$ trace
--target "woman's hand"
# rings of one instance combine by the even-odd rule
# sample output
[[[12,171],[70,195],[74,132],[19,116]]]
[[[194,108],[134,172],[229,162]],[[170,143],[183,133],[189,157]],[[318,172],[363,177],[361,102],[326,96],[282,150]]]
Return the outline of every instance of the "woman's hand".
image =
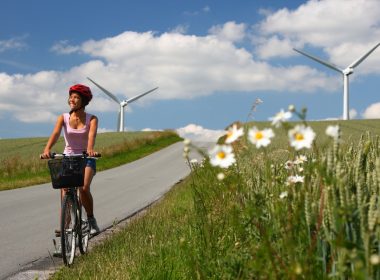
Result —
[[[98,152],[95,151],[91,149],[89,150],[87,150],[87,152],[88,156],[93,157],[94,157],[98,156]]]
[[[43,159],[49,159],[51,156],[50,150],[46,150],[46,148],[41,155],[40,153],[40,158]]]

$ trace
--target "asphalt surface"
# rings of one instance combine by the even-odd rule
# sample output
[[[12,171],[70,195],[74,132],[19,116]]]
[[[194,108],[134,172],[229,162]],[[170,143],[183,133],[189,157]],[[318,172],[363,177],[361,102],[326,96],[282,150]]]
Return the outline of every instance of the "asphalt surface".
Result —
[[[53,189],[50,183],[26,188],[0,192],[0,279],[27,279],[26,274],[21,275],[19,271],[24,271],[47,259],[54,263],[54,258],[49,257],[55,251],[52,240],[54,236],[54,229],[59,229],[59,190]],[[103,230],[139,211],[158,199],[180,180],[188,175],[190,170],[183,157],[183,143],[176,143],[158,152],[139,160],[119,167],[97,173],[93,180],[92,187],[92,192],[94,199],[95,214],[99,227]],[[200,145],[207,149],[211,144],[204,143]],[[192,154],[193,157],[201,157]]]

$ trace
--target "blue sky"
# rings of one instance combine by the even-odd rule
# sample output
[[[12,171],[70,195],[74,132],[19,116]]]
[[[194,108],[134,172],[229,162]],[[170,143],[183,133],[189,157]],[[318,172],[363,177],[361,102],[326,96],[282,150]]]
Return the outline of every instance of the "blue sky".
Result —
[[[219,0],[211,1],[100,1],[2,0],[0,12],[0,124],[0,138],[47,136],[51,133],[57,116],[69,109],[66,102],[69,87],[76,82],[90,85],[96,98],[86,109],[100,118],[99,132],[116,130],[118,105],[87,81],[85,77],[90,77],[121,99],[131,97],[157,86],[158,90],[129,105],[126,110],[125,125],[128,130],[157,129],[184,129],[202,131],[202,129],[221,130],[234,121],[245,121],[256,98],[263,100],[252,117],[258,121],[266,120],[290,104],[308,108],[308,119],[312,120],[341,118],[342,112],[342,78],[340,74],[293,51],[292,48],[302,49],[344,68],[364,54],[380,41],[380,2],[367,0],[282,1],[278,0],[234,1]],[[350,78],[350,104],[351,118],[380,118],[380,94],[379,89],[380,47],[355,69]]]

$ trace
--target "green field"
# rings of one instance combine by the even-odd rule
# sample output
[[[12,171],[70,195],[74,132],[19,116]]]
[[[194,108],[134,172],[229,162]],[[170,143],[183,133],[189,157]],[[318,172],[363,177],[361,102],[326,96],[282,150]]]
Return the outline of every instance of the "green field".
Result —
[[[0,139],[0,190],[4,190],[30,186],[41,183],[45,183],[50,181],[50,176],[47,167],[47,160],[39,160],[39,156],[43,151],[48,139],[46,136],[39,138]],[[149,154],[182,139],[174,132],[168,131],[163,132],[142,132],[104,133],[98,134],[96,141],[95,150],[102,154],[103,159],[98,161],[97,168],[99,171],[133,161]],[[59,153],[63,152],[64,142],[62,136],[54,147],[52,151]]]
[[[207,160],[202,164],[192,164],[192,173],[184,182],[174,187],[161,202],[155,205],[142,217],[131,221],[125,229],[95,248],[91,253],[77,260],[72,268],[62,268],[52,279],[380,279],[380,153],[379,149],[380,121],[376,120],[339,122],[342,129],[342,139],[337,143],[325,135],[326,127],[338,122],[308,122],[317,134],[314,148],[296,152],[289,147],[285,131],[275,129],[276,137],[267,148],[258,149],[243,139],[233,145],[237,163],[227,169],[212,167]],[[285,168],[285,161],[294,161],[299,155],[306,155],[307,161],[295,164],[290,170]],[[304,182],[286,184],[289,175],[302,174]],[[269,127],[269,123],[251,123],[247,126]],[[221,172],[226,176],[223,180],[217,178]]]

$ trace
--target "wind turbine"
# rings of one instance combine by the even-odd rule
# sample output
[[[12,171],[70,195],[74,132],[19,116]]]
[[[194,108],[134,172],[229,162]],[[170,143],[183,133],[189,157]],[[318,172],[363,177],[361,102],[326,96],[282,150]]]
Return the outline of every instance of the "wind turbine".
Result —
[[[345,120],[349,120],[349,75],[353,73],[354,68],[357,66],[371,54],[380,44],[380,43],[378,43],[364,55],[352,63],[347,67],[345,69],[341,69],[337,66],[332,63],[324,61],[321,59],[294,48],[293,49],[293,50],[310,58],[342,74],[343,74],[344,87],[343,94],[343,119]]]
[[[104,88],[88,77],[87,78],[87,79],[97,86],[100,89],[113,100],[119,104],[120,108],[119,107],[118,121],[117,125],[118,127],[118,131],[120,132],[124,131],[124,107],[125,107],[130,103],[156,90],[158,87],[152,89],[139,95],[133,97],[125,100],[120,100],[113,94]]]

